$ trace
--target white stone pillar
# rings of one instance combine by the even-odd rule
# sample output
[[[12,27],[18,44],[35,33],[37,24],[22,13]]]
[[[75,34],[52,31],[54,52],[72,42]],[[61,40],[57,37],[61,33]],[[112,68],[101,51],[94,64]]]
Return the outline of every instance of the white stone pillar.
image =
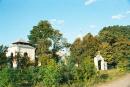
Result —
[[[101,60],[101,70],[105,70],[105,65],[104,60]]]
[[[11,62],[13,63],[13,68],[16,69],[17,67],[17,61],[15,59]]]
[[[108,62],[104,62],[105,68],[105,70],[108,70],[107,63]]]
[[[94,59],[94,63],[97,70],[99,70],[98,63],[98,61],[96,57]]]

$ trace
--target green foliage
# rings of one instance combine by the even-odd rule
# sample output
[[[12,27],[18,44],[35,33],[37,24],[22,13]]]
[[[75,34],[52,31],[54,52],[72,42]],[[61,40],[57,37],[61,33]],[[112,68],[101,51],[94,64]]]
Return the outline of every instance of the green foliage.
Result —
[[[46,21],[41,21],[35,26],[33,28],[30,32],[30,35],[28,36],[29,40],[36,48],[36,55],[38,59],[41,63],[41,66],[31,66],[32,64],[27,55],[21,56],[19,52],[15,57],[12,57],[11,61],[15,58],[18,62],[18,68],[16,69],[11,68],[9,69],[2,66],[5,66],[7,61],[6,60],[5,51],[6,47],[2,46],[0,46],[0,68],[1,66],[0,75],[0,87],[5,87],[9,86],[14,87],[46,87],[62,87],[65,83],[67,87],[84,87],[92,86],[93,84],[110,80],[119,75],[119,72],[127,70],[128,67],[130,67],[130,26],[113,26],[105,27],[100,31],[98,36],[94,36],[89,33],[82,38],[77,38],[72,45],[67,42],[67,41],[60,32],[59,30],[55,30],[48,21],[44,20]],[[96,71],[95,67],[93,63],[93,59],[98,51],[100,51],[102,56],[104,57],[106,62],[108,62],[109,68],[118,68],[115,70],[111,70],[103,72],[104,71]],[[58,63],[59,57],[56,53],[60,50],[65,47],[68,48],[70,47],[71,54],[69,58],[68,56],[67,64],[62,63]]]
[[[128,66],[130,63],[124,63],[126,64],[120,63],[125,60],[125,62],[126,60],[127,62],[130,57],[130,52],[129,54],[130,48],[130,26],[108,26],[110,27],[105,27],[100,31],[98,36],[96,37],[92,36],[90,33],[83,37],[83,39],[77,38],[74,42],[71,47],[71,55],[74,59],[75,63],[77,63],[79,65],[81,64],[84,57],[91,57],[93,59],[95,56],[98,50],[99,51],[100,51],[102,56],[103,56],[108,63],[110,69],[111,68],[116,68],[122,64],[122,66]]]
[[[44,55],[43,55],[39,57],[39,61],[40,61],[42,66],[48,65],[48,64],[50,60],[50,58],[48,56]]]
[[[74,59],[76,64],[77,63],[78,63],[78,65],[81,59],[82,50],[81,47],[81,41],[79,37],[78,40],[77,38],[73,44],[72,43],[71,50],[71,54],[72,58],[76,58]]]
[[[110,44],[111,45],[121,39],[125,39],[126,38],[130,39],[130,26],[110,26],[108,27],[104,27],[99,33],[99,38],[102,42],[106,42]]]
[[[96,69],[93,62],[90,58],[84,58],[83,62],[82,63],[81,68],[83,68],[83,76],[85,80],[87,80],[94,76],[95,74],[96,76]]]
[[[99,45],[100,43],[97,38],[93,36],[89,33],[87,35],[83,37],[83,40],[79,39],[81,38],[76,39],[74,43],[72,44],[71,49],[71,55],[74,59],[75,58],[76,63],[81,64],[83,58],[85,57],[89,57],[94,58],[95,55],[99,48]]]
[[[50,38],[53,32],[53,29],[51,25],[48,21],[40,21],[37,26],[34,26],[32,31],[31,31],[29,36],[28,37],[31,43],[37,44],[35,43],[39,42],[37,41],[41,39],[46,39]]]
[[[36,27],[35,25],[31,31],[30,30],[30,35],[28,37],[30,42],[36,46],[37,50],[36,49],[36,54],[38,57],[38,58],[42,56],[43,55],[47,55],[45,56],[49,55],[53,56],[53,57],[57,62],[58,60],[58,55],[55,53],[57,52],[61,49],[65,47],[68,47],[69,46],[69,42],[68,44],[65,38],[63,38],[62,32],[61,34],[59,30],[55,30],[47,20],[44,21],[40,21]]]
[[[96,38],[98,37],[95,37],[89,33],[87,35],[83,37],[82,45],[83,51],[84,49],[83,53],[83,57],[89,57],[94,58],[97,51],[98,51],[100,43],[98,39]]]
[[[33,73],[34,69],[33,68],[19,69],[16,70],[12,69],[5,68],[1,70],[0,73],[0,87],[29,87],[33,86],[34,82],[34,78],[33,80],[34,76],[34,71]]]
[[[2,69],[6,64],[7,63],[6,52],[7,47],[6,47],[2,45],[0,47],[0,69]]]
[[[126,66],[129,64],[127,63],[123,64],[122,62],[124,61],[128,61],[129,56],[130,58],[130,52],[129,54],[130,48],[130,26],[108,26],[110,27],[106,27],[102,29],[99,33],[98,39],[99,37],[99,39],[102,43],[100,47],[100,49],[101,53],[110,66],[109,68],[114,68],[118,67],[119,68],[118,66]]]
[[[38,82],[37,81],[36,85],[39,85],[39,83],[44,86],[48,86],[46,87],[50,86],[48,87],[54,86],[58,86],[61,79],[60,69],[58,65],[56,64],[54,60],[50,60],[48,64],[48,65],[43,66],[39,67],[35,76],[37,76],[37,78],[36,78]]]
[[[42,40],[38,40],[37,44],[37,48],[36,53],[38,56],[42,56],[44,53],[44,55],[48,55],[49,51],[49,47],[51,46],[51,41],[49,40],[44,40],[40,39]]]
[[[93,37],[91,34],[87,34],[87,35],[82,38],[84,39],[77,38],[73,44],[72,43],[71,50],[71,63],[78,64],[78,67],[72,71],[75,73],[71,74],[75,79],[72,80],[77,82],[75,83],[82,83],[79,81],[83,81],[82,82],[87,80],[88,84],[85,85],[90,85],[92,82],[92,84],[97,83],[100,81],[104,81],[111,78],[114,78],[110,76],[110,78],[109,77],[109,75],[105,74],[97,73],[94,68],[93,61],[93,59],[99,49],[100,53],[101,51],[101,55],[106,59],[104,60],[108,62],[108,68],[117,68],[117,70],[125,72],[123,71],[127,70],[130,64],[129,60],[130,58],[130,26],[109,26],[111,27],[106,27],[102,29],[97,37]]]
[[[25,53],[23,57],[21,55],[18,61],[19,68],[23,68],[23,69],[29,66],[30,66],[31,61],[30,60],[30,59],[26,53]]]
[[[9,72],[9,78],[8,76],[10,84],[14,87],[31,87],[33,85],[34,81],[33,77],[34,79],[34,72],[33,71],[34,69],[30,67],[30,68],[23,69],[19,69],[13,70],[15,69],[9,69],[8,74]]]
[[[9,84],[9,80],[8,76],[9,76],[8,70],[9,69],[5,68],[1,70],[0,73],[0,87],[7,87]]]
[[[74,74],[73,77],[74,75],[75,80],[80,81],[84,81],[88,80],[94,76],[95,74],[96,76],[96,70],[92,61],[90,58],[85,58],[82,60],[82,64],[80,66],[76,67],[76,69],[74,73],[72,74]]]
[[[64,84],[64,83],[69,84],[80,83],[80,84],[87,81],[95,76],[96,76],[96,71],[93,63],[91,59],[92,58],[83,58],[82,63],[80,66],[76,66],[74,62],[73,58],[69,58],[67,65],[61,65],[61,74],[62,78],[61,83]]]
[[[45,74],[43,78],[44,78],[43,83],[48,86],[57,85],[58,85],[58,84],[60,80],[60,74],[58,70],[58,67],[56,66],[50,66],[50,65],[46,67],[45,70],[44,74]]]
[[[72,66],[73,65],[68,65],[62,64],[60,67],[61,79],[60,83],[62,84],[66,84],[64,83],[68,84],[72,83],[75,79],[74,74],[75,71],[76,73],[76,67]]]

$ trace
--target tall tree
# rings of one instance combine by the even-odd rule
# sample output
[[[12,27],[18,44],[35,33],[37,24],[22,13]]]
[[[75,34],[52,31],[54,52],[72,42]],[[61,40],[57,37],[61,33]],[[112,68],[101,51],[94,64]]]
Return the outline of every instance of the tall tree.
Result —
[[[110,44],[111,45],[118,41],[119,40],[120,40],[125,38],[130,40],[130,26],[120,26],[116,25],[118,26],[112,26],[104,27],[99,33],[99,38],[102,42],[106,42]]]
[[[81,39],[79,38],[77,38],[71,46],[70,51],[71,49],[71,56],[73,59],[73,61],[79,65],[81,61],[82,48],[81,47]]]
[[[53,32],[53,29],[51,25],[48,21],[40,21],[37,26],[33,26],[33,28],[30,33],[30,35],[28,37],[30,42],[34,44],[38,44],[36,43],[41,39],[48,39],[52,36]]]
[[[86,58],[91,57],[89,58],[93,59],[95,55],[98,50],[100,42],[99,43],[98,39],[89,33],[86,35],[81,39],[80,38],[76,39],[74,43],[72,44],[71,49],[71,56],[73,56],[77,62],[79,65],[81,61],[85,59],[82,58]]]
[[[40,57],[44,55],[46,55],[47,58],[48,52],[50,56],[50,50],[51,52],[51,53],[54,59],[55,58],[57,61],[58,55],[56,55],[56,52],[63,48],[64,47],[65,47],[67,42],[63,41],[63,36],[61,32],[60,34],[60,31],[53,28],[50,23],[46,20],[44,21],[40,21],[37,26],[34,26],[30,33],[30,35],[28,37],[31,43],[36,45],[37,50],[36,53],[38,57]]]
[[[98,37],[94,37],[91,33],[89,33],[83,37],[82,46],[82,47],[84,50],[83,57],[87,57],[88,56],[92,58],[93,59],[95,57],[96,53],[99,49],[100,41],[96,38]]]
[[[0,47],[0,68],[1,68],[5,65],[7,64],[6,51],[7,47],[6,47],[2,45]]]
[[[129,46],[130,38],[130,26],[108,26],[110,27],[105,27],[99,32],[99,36],[98,37],[101,42],[102,42],[100,52],[101,50],[101,53],[107,61],[111,68],[112,67],[117,67],[118,65],[119,64],[125,60],[125,61],[129,61],[128,60],[130,56],[130,52],[129,54],[130,48],[130,44]],[[129,63],[124,63],[125,64],[121,66],[125,66]]]

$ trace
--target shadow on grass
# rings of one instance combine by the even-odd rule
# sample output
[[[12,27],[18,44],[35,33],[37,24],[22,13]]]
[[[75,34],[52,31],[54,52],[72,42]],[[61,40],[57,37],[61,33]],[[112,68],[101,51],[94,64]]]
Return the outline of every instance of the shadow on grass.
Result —
[[[107,74],[101,74],[100,78],[104,80],[108,79],[109,77],[109,75]]]

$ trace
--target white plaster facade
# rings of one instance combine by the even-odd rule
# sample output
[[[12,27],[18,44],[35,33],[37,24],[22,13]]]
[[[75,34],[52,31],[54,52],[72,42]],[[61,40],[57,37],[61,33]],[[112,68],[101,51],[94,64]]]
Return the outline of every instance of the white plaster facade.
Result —
[[[107,62],[103,60],[105,59],[99,54],[94,58],[94,63],[97,70],[107,70]],[[101,65],[100,63],[101,66],[99,66],[99,61],[101,61]],[[101,69],[98,68],[101,67]]]
[[[35,61],[35,48],[33,46],[29,45],[29,43],[22,40],[19,40],[19,41],[12,43],[7,50],[6,56],[9,57],[10,57],[12,53],[14,57],[18,52],[23,56],[25,52],[26,53],[27,53],[29,58],[30,58],[31,61]]]

